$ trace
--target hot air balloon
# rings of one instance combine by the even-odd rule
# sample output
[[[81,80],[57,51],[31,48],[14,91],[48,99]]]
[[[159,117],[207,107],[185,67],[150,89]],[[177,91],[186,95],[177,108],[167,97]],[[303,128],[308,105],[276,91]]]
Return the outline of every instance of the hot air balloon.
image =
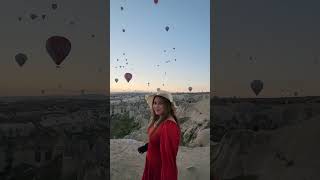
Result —
[[[46,15],[44,13],[42,16],[43,21],[45,19]]]
[[[157,4],[158,2],[158,0],[154,0],[154,3]]]
[[[192,90],[192,87],[188,87],[189,92],[193,91]]]
[[[18,17],[18,20],[21,21],[22,19],[22,17]]]
[[[130,73],[125,73],[125,75],[124,76],[128,83],[129,83],[129,82],[132,78],[132,74]]]
[[[18,53],[15,57],[15,59],[19,66],[22,67],[24,65],[27,60],[28,59],[26,55],[22,53]]]
[[[51,6],[53,10],[57,9],[57,4],[55,3],[54,2]]]
[[[51,36],[46,42],[46,49],[48,53],[51,57],[57,66],[58,67],[64,60],[68,55],[70,53],[71,47],[71,43],[67,38],[60,36]]]
[[[263,88],[263,82],[260,80],[253,80],[250,85],[251,87],[251,88],[255,94],[256,96],[260,93]]]
[[[125,29],[122,29],[122,32],[125,32]]]
[[[30,18],[33,20],[37,18],[38,16],[37,15],[32,13],[31,15],[30,13]]]
[[[147,85],[148,83],[148,87],[150,83],[148,81]]]
[[[157,91],[160,91],[160,88],[157,88]]]
[[[115,82],[117,83],[118,82],[118,78],[115,78]]]
[[[168,25],[167,27],[166,25],[165,30],[168,31],[169,29]]]
[[[123,10],[124,9],[121,5],[121,10]]]

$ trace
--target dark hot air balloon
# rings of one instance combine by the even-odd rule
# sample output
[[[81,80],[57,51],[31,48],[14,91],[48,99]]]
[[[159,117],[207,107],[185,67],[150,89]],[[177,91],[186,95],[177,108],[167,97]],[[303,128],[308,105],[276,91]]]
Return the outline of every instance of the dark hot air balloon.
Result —
[[[37,15],[32,13],[31,15],[30,13],[30,18],[33,20],[37,18],[39,16]]]
[[[51,57],[57,66],[59,66],[69,54],[71,49],[71,43],[67,38],[60,36],[53,36],[46,40],[46,49],[48,53]]]
[[[130,73],[125,73],[125,75],[124,76],[128,83],[132,78],[132,74]]]
[[[250,85],[251,87],[251,88],[255,94],[256,96],[260,93],[263,88],[263,82],[260,80],[253,80]]]
[[[18,53],[15,57],[15,59],[19,66],[22,67],[24,65],[27,60],[28,59],[26,55],[22,53]]]
[[[157,4],[158,2],[158,0],[154,0],[154,3]]]
[[[118,78],[115,78],[115,82],[117,83],[118,82]]]
[[[193,91],[192,90],[192,87],[188,87],[189,92]]]
[[[166,25],[165,30],[168,31],[169,29],[168,25],[167,27]]]
[[[53,10],[57,9],[57,7],[58,7],[56,3],[53,3],[51,6]]]

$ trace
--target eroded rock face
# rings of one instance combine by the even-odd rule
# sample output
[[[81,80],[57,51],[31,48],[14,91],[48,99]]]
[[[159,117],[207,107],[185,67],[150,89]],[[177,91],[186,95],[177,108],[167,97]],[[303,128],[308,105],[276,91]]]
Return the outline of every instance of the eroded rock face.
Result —
[[[287,104],[255,104],[247,102],[242,102],[238,103],[230,103],[220,104],[214,105],[214,110],[211,115],[212,119],[211,128],[212,129],[211,140],[216,141],[220,141],[224,134],[230,130],[241,129],[249,129],[254,131],[269,130],[273,130],[293,125],[298,124],[303,121],[308,120],[320,114],[320,105],[318,104],[297,103]]]
[[[319,156],[320,145],[318,141],[320,137],[319,129],[320,125],[320,116],[318,116],[306,121],[290,126],[285,127],[272,131],[261,131],[257,132],[250,130],[235,130],[227,132],[223,137],[219,143],[211,143],[211,149],[214,155],[211,160],[213,167],[212,171],[215,177],[219,179],[242,179],[277,180],[283,180],[316,179],[320,179]]]

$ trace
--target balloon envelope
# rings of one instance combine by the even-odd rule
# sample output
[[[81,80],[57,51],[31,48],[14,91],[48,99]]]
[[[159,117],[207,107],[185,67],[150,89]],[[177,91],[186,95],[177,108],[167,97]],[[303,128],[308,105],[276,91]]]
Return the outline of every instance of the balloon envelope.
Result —
[[[15,59],[19,66],[22,67],[24,65],[27,60],[28,59],[26,55],[22,53],[18,53],[15,57]]]
[[[192,87],[188,87],[188,89],[191,93],[192,90]]]
[[[37,15],[32,13],[31,15],[30,13],[30,18],[33,20],[37,18],[38,16]]]
[[[168,25],[167,27],[166,25],[165,30],[168,31],[169,29]]]
[[[250,85],[251,87],[251,88],[255,94],[256,96],[260,93],[263,88],[263,82],[260,80],[253,80]]]
[[[57,4],[55,3],[54,2],[51,6],[53,10],[57,9]]]
[[[158,0],[154,0],[154,3],[157,4],[158,2]]]
[[[118,82],[118,78],[115,78],[115,82],[117,83]]]
[[[67,38],[60,36],[53,36],[46,40],[46,49],[48,53],[51,57],[55,63],[55,64],[59,66],[69,54],[71,49],[71,43]]]
[[[128,83],[132,78],[132,74],[130,73],[125,73],[125,75],[124,76]]]

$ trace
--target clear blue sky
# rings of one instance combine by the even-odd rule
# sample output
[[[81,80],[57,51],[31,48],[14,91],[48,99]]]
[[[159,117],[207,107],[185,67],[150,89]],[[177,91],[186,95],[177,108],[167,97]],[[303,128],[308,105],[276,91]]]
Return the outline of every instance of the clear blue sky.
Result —
[[[194,91],[210,91],[210,0],[189,1],[177,0],[159,0],[158,4],[154,4],[153,0],[144,1],[140,0],[111,0],[110,19],[110,83],[111,91],[132,91],[136,90],[155,91],[157,87],[171,91],[187,91],[188,86],[192,86]],[[124,72],[130,72],[134,76],[128,84],[124,78]],[[167,25],[170,28],[168,32],[164,29]],[[115,78],[119,79],[118,83],[115,82]],[[121,12],[120,6],[124,8]],[[166,63],[169,59],[172,62]],[[126,66],[120,69],[119,66]],[[124,27],[125,32],[121,32]],[[146,82],[150,83],[149,87]]]

